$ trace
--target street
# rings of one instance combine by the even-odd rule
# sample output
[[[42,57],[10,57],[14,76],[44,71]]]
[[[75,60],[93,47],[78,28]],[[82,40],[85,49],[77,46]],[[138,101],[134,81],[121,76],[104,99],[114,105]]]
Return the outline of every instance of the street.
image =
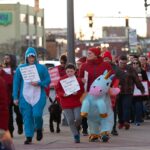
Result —
[[[119,136],[112,136],[109,142],[108,143],[96,142],[88,142],[88,136],[82,136],[81,134],[81,143],[77,144],[74,143],[69,127],[60,125],[61,131],[60,133],[50,133],[49,128],[49,114],[47,109],[50,103],[47,100],[47,104],[44,111],[44,133],[43,140],[39,142],[37,141],[36,140],[36,133],[33,140],[33,144],[29,145],[24,145],[25,136],[23,135],[18,135],[16,130],[15,129],[14,136],[14,142],[16,150],[49,150],[47,149],[56,150],[60,149],[65,150],[72,150],[76,149],[81,150],[89,150],[93,149],[96,150],[100,149],[105,150],[133,150],[150,150],[150,122],[149,120],[145,120],[145,122],[140,126],[136,126],[132,123],[131,126],[130,130],[121,129],[120,131],[118,128],[119,134]],[[55,93],[52,89],[50,94],[53,99],[54,99],[55,95]]]
[[[64,150],[69,149],[67,150],[72,150],[76,149],[81,150],[89,150],[93,149],[96,150],[100,149],[105,150],[132,150],[150,150],[150,131],[149,133],[150,125],[150,121],[146,121],[140,126],[138,126],[132,125],[130,130],[123,130],[125,129],[119,130],[118,128],[119,134],[119,136],[112,136],[110,141],[108,143],[96,142],[88,142],[88,137],[86,136],[82,136],[81,134],[81,143],[75,144],[71,135],[69,128],[65,126],[61,126],[61,132],[59,133],[50,133],[49,130],[48,123],[49,115],[45,115],[44,118],[44,136],[42,141],[38,142],[36,141],[35,136],[33,140],[33,144],[29,145],[24,145],[24,141],[25,139],[24,135],[18,135],[16,132],[14,135],[14,142],[16,150],[25,150],[23,149],[30,150],[48,150],[46,149],[56,150],[60,149]]]

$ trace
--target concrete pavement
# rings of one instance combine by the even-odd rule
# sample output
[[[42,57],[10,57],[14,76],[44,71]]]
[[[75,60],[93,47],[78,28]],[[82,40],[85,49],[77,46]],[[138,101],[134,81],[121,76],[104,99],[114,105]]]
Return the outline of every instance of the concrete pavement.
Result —
[[[38,142],[37,142],[35,138],[33,140],[33,144],[29,145],[25,145],[23,144],[25,139],[24,135],[18,135],[15,130],[14,137],[14,142],[16,150],[49,150],[47,149],[54,150],[60,150],[58,149],[65,150],[76,150],[74,149],[81,150],[92,150],[90,149],[99,150],[97,149],[106,150],[150,150],[150,121],[146,121],[140,126],[131,125],[131,126],[130,130],[118,129],[119,133],[119,136],[112,136],[110,141],[108,142],[110,143],[95,142],[97,143],[88,142],[88,137],[86,136],[81,136],[81,143],[74,143],[71,134],[69,127],[63,126],[61,126],[61,133],[50,133],[49,130],[48,123],[49,115],[45,114],[47,115],[44,115],[44,136],[42,141]]]

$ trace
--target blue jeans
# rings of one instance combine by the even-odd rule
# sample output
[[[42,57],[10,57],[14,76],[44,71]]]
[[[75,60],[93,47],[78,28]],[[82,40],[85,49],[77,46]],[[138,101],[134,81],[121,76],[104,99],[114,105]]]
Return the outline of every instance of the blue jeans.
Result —
[[[130,118],[130,112],[131,106],[133,95],[131,94],[120,94],[118,97],[117,103],[118,103],[117,107],[118,105],[118,113],[119,123],[122,124],[125,122],[128,122],[129,124]]]
[[[132,105],[132,109],[134,114],[134,118],[133,118],[135,122],[135,123],[139,123],[142,122],[143,108],[143,103],[141,99],[141,97],[134,97],[133,100]]]

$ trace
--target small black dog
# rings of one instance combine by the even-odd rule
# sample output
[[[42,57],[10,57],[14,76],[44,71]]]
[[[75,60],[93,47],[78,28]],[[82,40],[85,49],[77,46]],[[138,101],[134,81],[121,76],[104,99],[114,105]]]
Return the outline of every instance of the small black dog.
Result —
[[[53,122],[56,122],[57,124],[56,132],[59,133],[60,131],[60,127],[59,126],[61,122],[61,117],[62,109],[57,100],[56,98],[53,102],[52,100],[49,96],[49,99],[51,103],[51,104],[48,109],[50,114],[49,123],[49,128],[51,132],[54,132],[54,127]]]

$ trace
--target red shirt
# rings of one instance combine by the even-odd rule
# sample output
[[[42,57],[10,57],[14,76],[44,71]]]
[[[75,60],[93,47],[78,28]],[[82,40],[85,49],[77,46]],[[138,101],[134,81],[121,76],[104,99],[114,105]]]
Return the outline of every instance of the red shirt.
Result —
[[[13,80],[13,75],[11,74],[7,74],[4,70],[0,70],[0,78],[1,76],[4,80],[6,84],[8,99],[9,97],[9,105],[12,101],[12,94]]]
[[[82,82],[80,78],[77,78],[77,80],[80,86],[80,90],[78,91],[76,95],[72,95],[74,94],[68,96],[64,96],[65,93],[61,85],[60,80],[62,80],[66,78],[68,78],[68,76],[66,75],[60,79],[56,87],[56,93],[59,98],[59,102],[63,110],[64,109],[71,109],[76,107],[80,107],[81,105],[80,98],[82,95],[84,91],[84,87]]]

